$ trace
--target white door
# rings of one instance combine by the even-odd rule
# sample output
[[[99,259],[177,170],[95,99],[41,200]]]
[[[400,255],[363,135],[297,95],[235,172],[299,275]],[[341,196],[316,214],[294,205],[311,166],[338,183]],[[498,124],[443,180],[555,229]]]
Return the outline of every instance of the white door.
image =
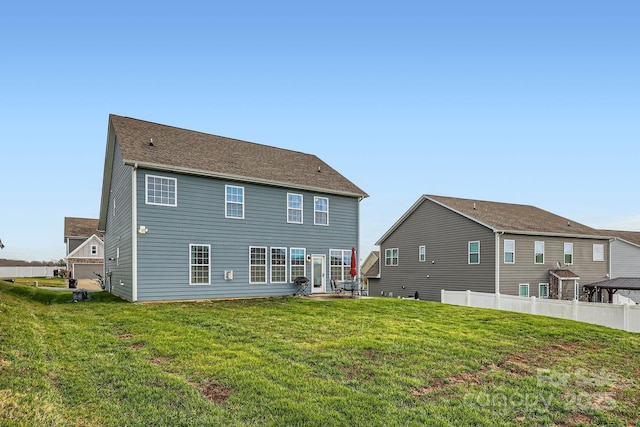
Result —
[[[321,293],[325,292],[326,286],[325,274],[326,266],[326,260],[324,255],[312,255],[312,264],[311,287],[311,293]]]

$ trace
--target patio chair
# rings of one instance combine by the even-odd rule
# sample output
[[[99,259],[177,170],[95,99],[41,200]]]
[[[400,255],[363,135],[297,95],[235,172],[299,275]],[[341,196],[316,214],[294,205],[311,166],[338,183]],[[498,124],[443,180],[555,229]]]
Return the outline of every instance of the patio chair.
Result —
[[[334,294],[339,294],[343,292],[344,292],[344,288],[341,284],[340,286],[335,279],[331,279],[330,281],[331,289]]]

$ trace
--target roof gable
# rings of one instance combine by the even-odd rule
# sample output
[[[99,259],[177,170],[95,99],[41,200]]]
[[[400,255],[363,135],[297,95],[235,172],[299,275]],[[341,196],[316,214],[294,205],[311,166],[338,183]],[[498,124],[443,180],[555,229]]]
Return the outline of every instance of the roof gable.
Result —
[[[98,236],[94,234],[77,247],[77,248],[67,255],[67,258],[71,258],[75,256],[82,251],[82,249],[90,245],[90,244],[94,244],[98,246],[99,247],[103,247],[104,243]]]
[[[367,197],[366,193],[327,164],[314,155],[174,127],[110,114],[110,121],[126,164],[137,164],[143,167],[224,178],[234,180],[252,182],[333,193],[360,198]]]

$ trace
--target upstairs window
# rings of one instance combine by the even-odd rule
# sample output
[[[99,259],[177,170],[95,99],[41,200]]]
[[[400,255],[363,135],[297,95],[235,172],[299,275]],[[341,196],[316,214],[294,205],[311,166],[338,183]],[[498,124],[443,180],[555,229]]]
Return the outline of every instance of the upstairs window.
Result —
[[[534,246],[534,263],[537,264],[544,264],[544,241],[535,241]]]
[[[391,248],[385,250],[385,265],[388,266],[395,266],[399,265],[399,255],[398,248]]]
[[[97,255],[98,251],[97,249],[97,245],[91,245],[90,250],[91,255]]]
[[[573,264],[573,243],[566,243],[565,241],[564,246],[564,261],[563,261],[565,265],[569,265]]]
[[[514,264],[515,262],[515,240],[504,240],[504,263],[507,264]]]
[[[287,193],[287,222],[292,223],[303,224],[303,196],[300,194]]]
[[[314,197],[314,225],[329,225],[329,203],[328,198],[322,197]]]
[[[146,204],[169,206],[177,206],[177,180],[174,178],[170,178],[151,175],[146,175],[146,187],[145,191],[146,197]]]
[[[244,187],[235,186],[229,185],[225,185],[225,192],[226,196],[225,201],[225,217],[229,218],[244,219]]]
[[[470,241],[468,244],[468,264],[480,264],[480,242],[478,241]]]
[[[426,260],[426,247],[425,245],[421,245],[420,247],[419,245],[419,262],[425,262]]]
[[[593,244],[593,261],[604,261],[604,245],[602,244]]]

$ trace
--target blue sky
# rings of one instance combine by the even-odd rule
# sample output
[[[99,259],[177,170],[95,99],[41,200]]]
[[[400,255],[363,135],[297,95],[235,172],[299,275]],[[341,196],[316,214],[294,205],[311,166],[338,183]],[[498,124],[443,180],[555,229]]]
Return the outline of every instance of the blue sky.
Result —
[[[110,113],[316,154],[371,195],[361,203],[361,258],[423,193],[534,205],[593,227],[640,230],[638,162],[640,149],[640,4],[636,1],[475,1],[317,2],[116,2],[11,2],[2,6],[0,17],[1,66],[0,71],[0,237],[6,247],[0,251],[0,259],[50,260],[64,258],[63,217],[98,217],[108,117]]]

